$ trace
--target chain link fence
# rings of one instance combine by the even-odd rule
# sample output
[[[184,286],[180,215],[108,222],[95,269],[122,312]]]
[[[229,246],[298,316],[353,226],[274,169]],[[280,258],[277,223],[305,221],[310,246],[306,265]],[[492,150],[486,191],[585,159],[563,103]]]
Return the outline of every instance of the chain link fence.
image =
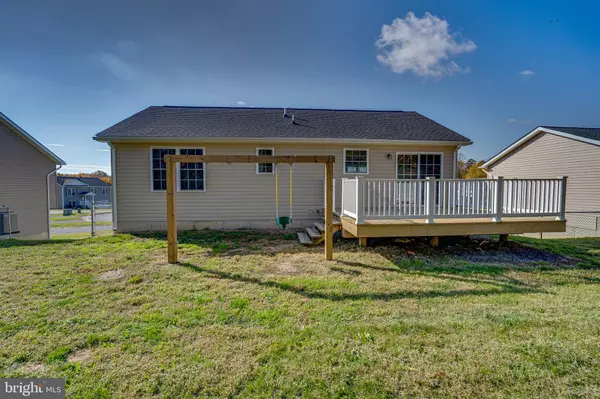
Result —
[[[588,211],[584,212],[566,212],[566,217],[567,221],[566,226],[566,231],[564,232],[548,233],[532,233],[524,234],[524,236],[528,237],[544,239],[587,238],[600,237],[600,211]]]
[[[96,205],[92,207],[90,215],[91,235],[93,236],[97,235],[99,231],[112,230],[113,221],[112,217],[113,217],[112,209],[109,204],[107,207],[100,204]]]

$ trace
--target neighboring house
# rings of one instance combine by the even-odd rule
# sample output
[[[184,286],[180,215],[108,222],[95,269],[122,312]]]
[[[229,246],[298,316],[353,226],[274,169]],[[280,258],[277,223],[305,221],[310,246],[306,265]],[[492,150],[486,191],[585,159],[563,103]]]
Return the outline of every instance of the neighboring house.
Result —
[[[93,198],[96,204],[108,204],[112,201],[111,188],[110,184],[97,177],[75,177],[59,176],[56,181],[56,202],[58,208],[90,208],[93,194]]]
[[[469,139],[415,112],[300,109],[187,107],[156,106],[148,108],[97,134],[95,140],[108,143],[111,148],[113,190],[113,219],[117,231],[166,230],[166,172],[163,158],[165,154],[230,155],[330,155],[337,157],[334,169],[336,208],[341,204],[341,177],[422,179],[426,177],[451,178],[455,177],[457,149],[472,143]],[[275,168],[270,164],[179,164],[177,170],[177,217],[180,229],[203,228],[275,228]],[[306,227],[323,217],[324,193],[324,173],[322,165],[302,164],[293,168],[293,227]],[[289,215],[289,171],[287,165],[280,165],[280,214]]]
[[[6,207],[18,216],[11,218],[14,223],[18,219],[18,233],[11,236],[14,238],[41,239],[49,238],[49,209],[51,205],[51,197],[54,193],[54,179],[57,165],[65,165],[64,161],[54,154],[7,117],[0,112],[0,218],[6,218]],[[8,223],[0,222],[0,238],[6,238],[8,234]]]
[[[502,176],[506,178],[554,178],[558,176],[568,176],[566,210],[570,212],[600,212],[600,128],[586,128],[543,126],[539,126],[494,156],[482,166],[491,177]]]

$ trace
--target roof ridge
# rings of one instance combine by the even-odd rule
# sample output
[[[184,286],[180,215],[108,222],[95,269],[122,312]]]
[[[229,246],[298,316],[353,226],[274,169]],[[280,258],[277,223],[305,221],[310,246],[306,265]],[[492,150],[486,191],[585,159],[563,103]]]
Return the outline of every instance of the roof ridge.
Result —
[[[147,108],[172,108],[195,109],[232,109],[255,110],[276,110],[281,109],[314,111],[330,111],[353,112],[381,112],[379,113],[388,112],[413,113],[417,111],[411,111],[388,109],[389,110],[377,109],[367,109],[345,108],[309,108],[287,107],[252,107],[244,106],[246,107],[232,106],[197,106],[175,105],[163,105],[161,106],[150,106]]]

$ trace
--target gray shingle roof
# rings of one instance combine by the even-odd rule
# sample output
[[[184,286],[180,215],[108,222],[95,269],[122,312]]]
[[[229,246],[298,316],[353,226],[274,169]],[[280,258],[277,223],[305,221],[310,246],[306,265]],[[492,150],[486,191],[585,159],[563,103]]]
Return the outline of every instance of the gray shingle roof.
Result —
[[[540,127],[558,131],[588,139],[600,141],[600,128],[592,128],[570,127],[548,126],[540,126]]]
[[[65,180],[69,179],[73,180],[77,180],[81,182],[90,186],[95,187],[109,186],[111,185],[107,183],[99,178],[95,177],[77,177],[61,176],[57,176],[57,183],[61,185],[61,186],[64,185]]]
[[[384,140],[413,140],[470,142],[469,139],[416,112],[309,109],[287,109],[288,117],[283,118],[283,108],[241,108],[152,106],[112,126],[96,135],[99,140],[126,138],[150,139],[155,138],[203,138],[300,139],[361,139]],[[294,124],[290,123],[294,114]]]

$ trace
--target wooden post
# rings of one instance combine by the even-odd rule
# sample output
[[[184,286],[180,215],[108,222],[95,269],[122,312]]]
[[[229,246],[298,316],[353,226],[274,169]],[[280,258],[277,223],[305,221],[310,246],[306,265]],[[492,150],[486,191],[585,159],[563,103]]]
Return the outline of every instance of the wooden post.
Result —
[[[500,234],[499,236],[499,240],[502,244],[503,243],[508,241],[508,236],[510,235],[506,234]]]
[[[495,207],[494,216],[492,220],[494,222],[501,222],[503,213],[503,176],[498,176],[496,180],[495,193]]]
[[[359,243],[360,247],[366,248],[367,246],[367,237],[359,237]]]
[[[325,176],[326,186],[325,195],[326,199],[325,216],[325,260],[333,260],[333,160],[331,157],[325,165]]]
[[[559,207],[559,214],[556,219],[557,220],[565,220],[566,218],[566,203],[567,181],[567,176],[562,176],[558,178],[561,179],[560,193],[559,200],[560,200]]]
[[[167,218],[168,252],[168,262],[172,264],[178,262],[178,250],[176,216],[175,192],[176,178],[175,174],[176,164],[171,158],[170,155],[165,156],[166,170],[166,180],[167,202]]]
[[[439,237],[437,236],[433,236],[430,241],[431,245],[431,246],[435,248],[439,246]]]

